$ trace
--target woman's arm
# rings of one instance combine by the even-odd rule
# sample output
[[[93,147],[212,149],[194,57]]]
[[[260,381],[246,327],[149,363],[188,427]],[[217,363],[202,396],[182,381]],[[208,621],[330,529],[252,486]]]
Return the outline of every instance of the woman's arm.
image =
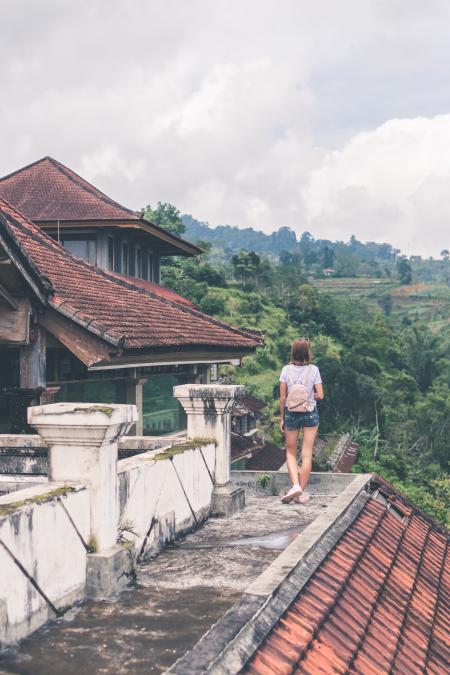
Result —
[[[314,391],[314,396],[315,400],[323,400],[324,398],[324,394],[323,385],[321,384],[315,384],[314,387],[315,393]]]
[[[281,382],[280,385],[280,428],[283,433],[284,431],[285,410],[285,406],[287,395],[287,382]]]

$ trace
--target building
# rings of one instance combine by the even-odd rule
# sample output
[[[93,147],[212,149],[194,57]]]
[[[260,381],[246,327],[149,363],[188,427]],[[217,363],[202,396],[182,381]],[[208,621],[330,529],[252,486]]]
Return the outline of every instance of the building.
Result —
[[[0,180],[0,432],[25,430],[25,410],[28,405],[53,401],[135,402],[140,412],[140,419],[134,433],[159,434],[175,431],[184,427],[183,413],[172,395],[173,385],[191,382],[208,382],[210,364],[237,362],[261,343],[260,337],[207,316],[186,299],[160,285],[160,257],[170,255],[197,255],[201,249],[145,220],[142,216],[118,204],[55,160],[45,158]]]
[[[0,179],[0,196],[72,253],[97,267],[127,276],[160,283],[160,256],[195,256],[202,252],[200,248],[172,234],[148,221],[139,214],[119,204],[83,179],[70,169],[51,157],[45,157]]]

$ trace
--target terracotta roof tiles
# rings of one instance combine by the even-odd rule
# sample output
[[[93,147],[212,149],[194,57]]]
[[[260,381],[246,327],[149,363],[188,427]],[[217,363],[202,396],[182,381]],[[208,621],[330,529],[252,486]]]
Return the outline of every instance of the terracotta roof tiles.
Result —
[[[51,157],[45,157],[0,179],[0,196],[12,204],[26,217],[34,221],[45,221],[66,220],[70,221],[104,219],[139,220],[139,214],[119,204],[86,181],[70,169]]]
[[[24,255],[37,271],[41,278],[49,280],[51,287],[48,301],[56,309],[95,328],[97,333],[101,333],[115,341],[121,341],[125,349],[137,349],[157,347],[193,347],[208,346],[227,349],[253,350],[260,342],[251,335],[206,315],[189,305],[188,301],[182,301],[165,289],[140,284],[121,276],[102,271],[75,257],[23,216],[4,200],[0,198],[0,213],[4,216],[3,224],[20,247]]]
[[[278,675],[294,673],[333,673],[375,675],[394,673],[430,673],[442,675],[449,671],[450,562],[449,537],[441,527],[436,526],[422,513],[388,491],[380,502],[375,496],[368,500],[364,508],[312,576],[254,654],[243,671],[255,675]]]

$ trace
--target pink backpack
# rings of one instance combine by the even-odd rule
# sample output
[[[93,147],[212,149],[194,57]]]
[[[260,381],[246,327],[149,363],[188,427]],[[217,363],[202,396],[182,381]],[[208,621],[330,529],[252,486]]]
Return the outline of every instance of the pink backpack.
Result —
[[[307,385],[309,383],[309,379],[312,372],[312,366],[310,365],[307,370],[305,384],[301,383],[292,385],[289,390],[286,402],[287,407],[290,412],[310,412],[314,409],[315,405],[310,399],[310,394]]]

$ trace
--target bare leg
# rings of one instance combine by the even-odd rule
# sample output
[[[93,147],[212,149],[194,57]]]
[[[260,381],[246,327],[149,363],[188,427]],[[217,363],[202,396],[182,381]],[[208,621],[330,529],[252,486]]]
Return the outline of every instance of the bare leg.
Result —
[[[303,491],[305,489],[309,479],[312,468],[312,454],[314,442],[318,430],[318,426],[314,427],[304,427],[303,432],[301,456],[302,457],[301,464],[301,468],[299,472],[300,485]]]
[[[292,486],[298,482],[299,469],[297,459],[297,453],[299,430],[293,430],[285,429],[286,449],[286,458],[288,471]]]

